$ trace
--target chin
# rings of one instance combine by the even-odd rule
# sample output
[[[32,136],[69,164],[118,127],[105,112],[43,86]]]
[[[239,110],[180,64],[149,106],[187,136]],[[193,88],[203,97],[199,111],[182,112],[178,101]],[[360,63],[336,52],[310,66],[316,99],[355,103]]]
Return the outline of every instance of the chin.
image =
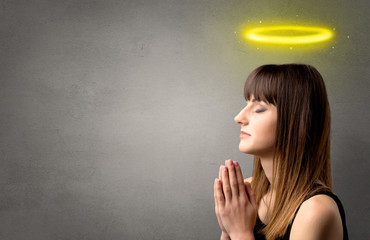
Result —
[[[248,147],[247,146],[243,146],[241,143],[239,146],[239,151],[243,153],[249,154],[253,154],[254,151]]]
[[[273,150],[272,151],[272,147],[269,147],[260,149],[253,148],[249,146],[246,146],[241,143],[240,145],[239,143],[239,150],[240,152],[256,156],[264,156],[271,155]]]

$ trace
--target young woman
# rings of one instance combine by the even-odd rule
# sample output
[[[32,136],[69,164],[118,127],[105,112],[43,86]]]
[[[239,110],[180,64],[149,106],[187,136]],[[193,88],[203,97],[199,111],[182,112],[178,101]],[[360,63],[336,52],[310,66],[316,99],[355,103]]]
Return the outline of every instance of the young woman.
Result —
[[[313,66],[298,64],[286,64],[282,65],[264,65],[254,70],[247,79],[243,90],[247,105],[234,119],[241,127],[239,150],[245,153],[254,155],[253,177],[243,180],[242,172],[239,165],[236,161],[228,160],[220,167],[219,175],[214,184],[215,212],[222,232],[221,239],[239,240],[244,239],[280,239],[303,240],[340,240],[348,238],[343,207],[339,200],[331,191],[330,154],[330,112],[325,85],[320,73]]]

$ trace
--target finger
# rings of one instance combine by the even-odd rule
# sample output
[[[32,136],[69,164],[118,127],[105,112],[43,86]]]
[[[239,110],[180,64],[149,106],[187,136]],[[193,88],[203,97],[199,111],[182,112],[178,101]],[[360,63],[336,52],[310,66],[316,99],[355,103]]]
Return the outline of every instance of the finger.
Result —
[[[217,183],[215,182],[219,179],[216,178],[214,182],[214,198],[215,202],[216,214],[217,212],[217,208],[218,204],[217,199],[217,190],[216,185]]]
[[[217,185],[219,180],[216,177],[214,184],[214,193],[215,207],[215,211],[218,222],[221,229],[223,228],[222,222],[220,216],[219,209],[219,205],[217,197],[217,193],[218,189]]]
[[[252,190],[251,185],[248,181],[247,183],[246,181],[245,186],[247,192],[248,198],[250,202],[254,208],[257,208],[257,205],[254,191]]]
[[[234,165],[236,172],[238,186],[239,190],[239,194],[242,194],[240,193],[245,192],[245,188],[244,183],[242,172],[239,164],[237,163],[239,162],[234,161]]]
[[[234,165],[232,160],[228,160],[224,163],[227,164],[228,168],[230,187],[231,185],[231,190],[232,196],[239,196],[239,191],[237,178]]]
[[[218,182],[217,184],[218,179],[216,178],[214,182],[214,193],[215,207],[215,211],[218,222],[221,227],[221,220],[219,214],[219,206],[217,196],[217,186]]]
[[[223,193],[225,197],[225,201],[231,201],[231,195],[232,197],[230,184],[229,180],[228,167],[226,166],[224,166],[222,172],[222,183]]]
[[[223,165],[221,165],[219,169],[219,178],[222,182],[222,173]]]
[[[219,207],[224,205],[225,203],[225,199],[224,195],[222,191],[221,185],[221,181],[219,179],[215,179],[214,188],[215,196],[215,200],[217,208],[218,209]]]

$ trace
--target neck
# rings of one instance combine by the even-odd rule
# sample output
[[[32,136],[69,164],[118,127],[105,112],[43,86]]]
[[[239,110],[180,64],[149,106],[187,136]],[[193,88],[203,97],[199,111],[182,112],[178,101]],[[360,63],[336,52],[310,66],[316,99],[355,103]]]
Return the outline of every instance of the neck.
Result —
[[[259,214],[263,216],[263,222],[267,224],[270,221],[272,209],[273,209],[275,197],[275,191],[270,187],[268,191],[263,197],[261,202],[261,206],[264,206],[260,212],[260,209],[258,214]],[[258,156],[264,172],[271,186],[272,181],[273,165],[273,156]]]
[[[271,186],[272,181],[273,163],[273,156],[262,156],[264,157],[259,157],[260,159],[261,164],[265,174]]]

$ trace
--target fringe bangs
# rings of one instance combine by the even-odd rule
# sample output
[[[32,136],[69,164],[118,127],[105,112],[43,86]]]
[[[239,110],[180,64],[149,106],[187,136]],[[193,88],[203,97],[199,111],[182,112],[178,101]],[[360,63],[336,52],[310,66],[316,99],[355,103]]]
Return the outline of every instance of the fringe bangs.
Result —
[[[279,91],[277,78],[279,74],[278,73],[279,69],[278,69],[273,65],[265,65],[263,69],[260,67],[254,70],[248,77],[244,86],[244,96],[246,101],[251,100],[252,94],[257,101],[263,101],[269,104],[276,105],[277,101],[277,94]]]

